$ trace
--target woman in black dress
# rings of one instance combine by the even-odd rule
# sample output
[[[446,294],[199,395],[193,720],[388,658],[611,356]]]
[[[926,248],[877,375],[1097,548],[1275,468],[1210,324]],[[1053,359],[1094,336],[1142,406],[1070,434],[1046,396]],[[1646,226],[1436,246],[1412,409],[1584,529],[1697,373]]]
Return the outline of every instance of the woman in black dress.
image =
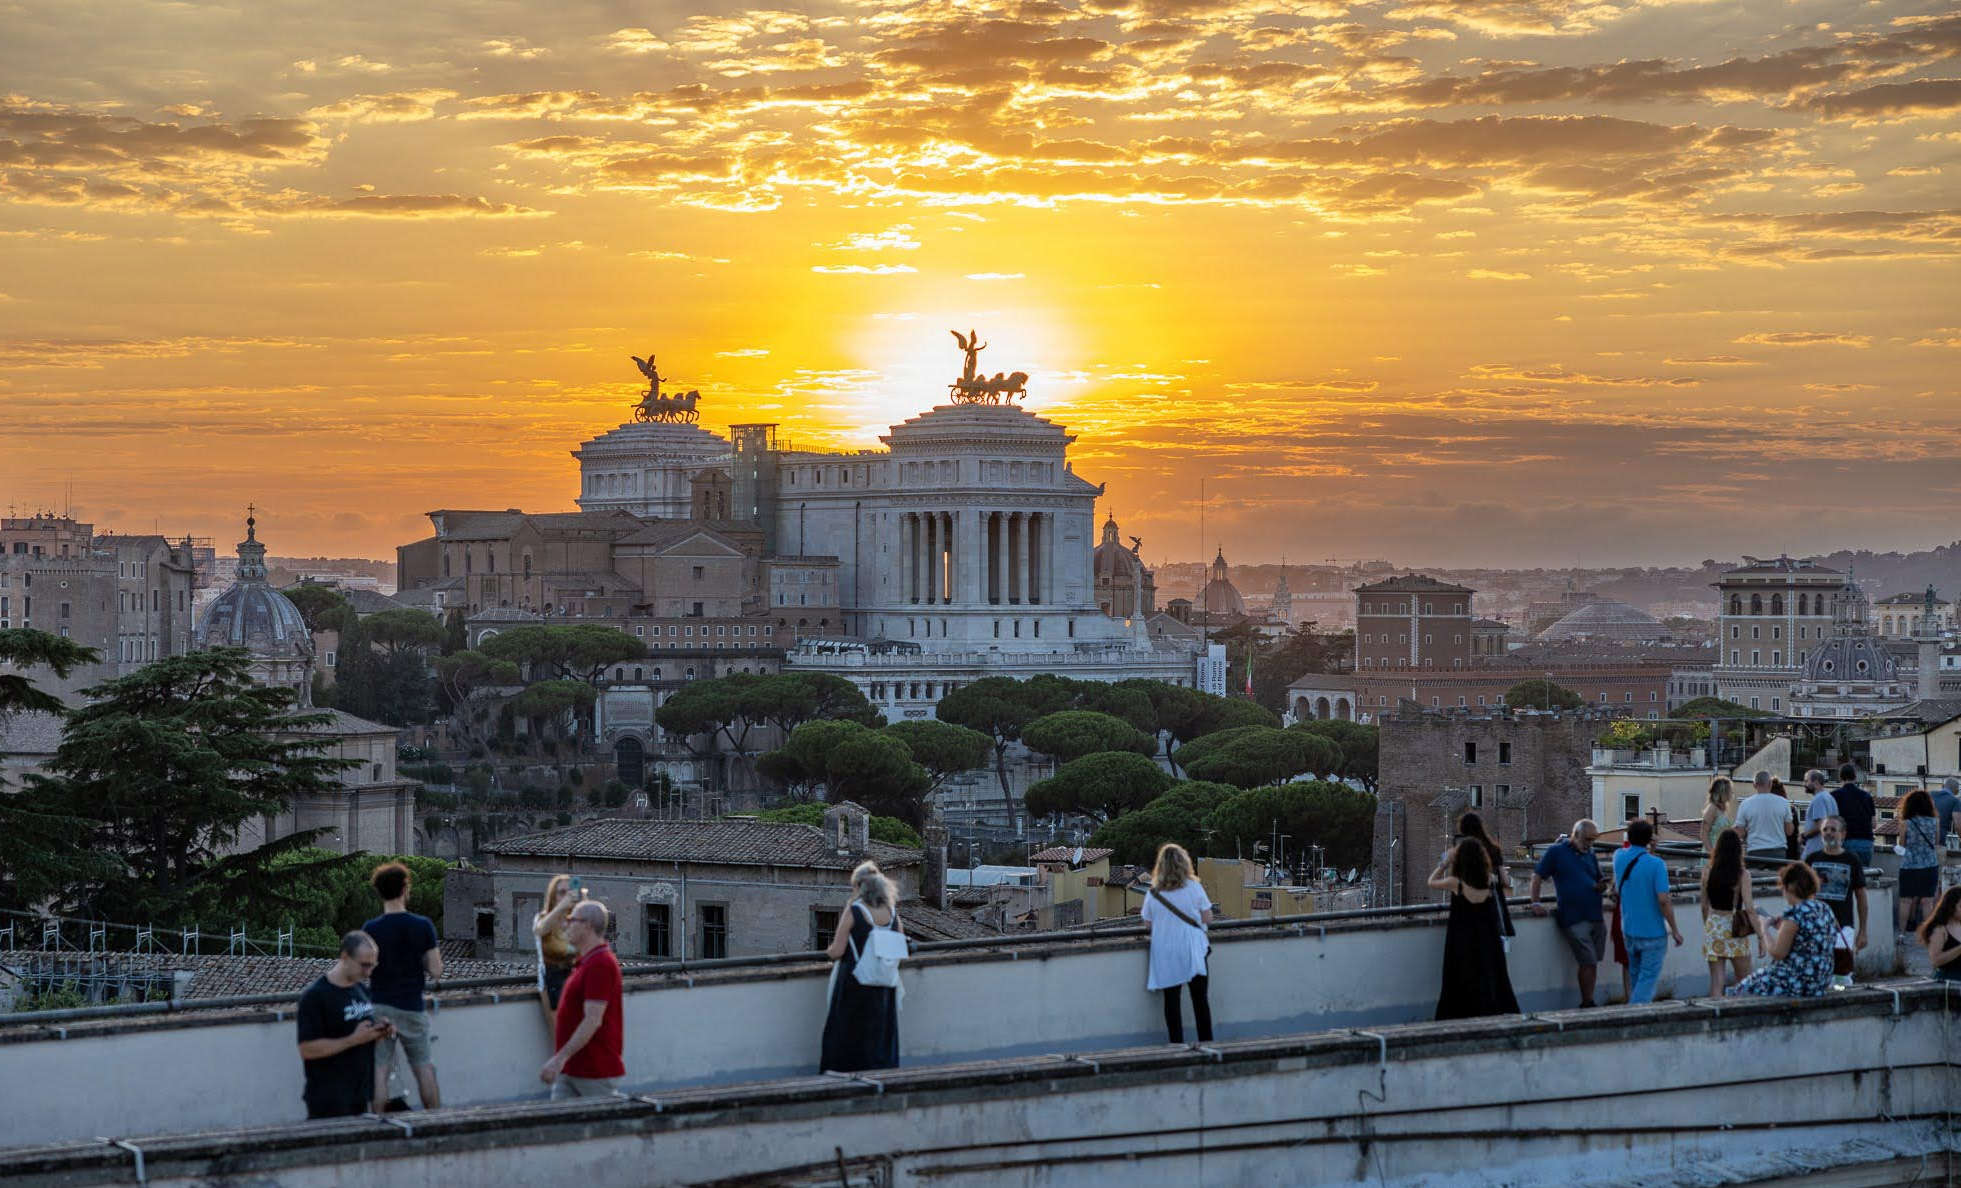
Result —
[[[833,939],[825,953],[835,961],[832,974],[829,1010],[822,1038],[821,1071],[846,1072],[899,1067],[897,988],[862,985],[852,971],[875,927],[903,930],[896,916],[896,889],[873,862],[864,862],[853,871],[850,881],[855,895],[841,916]]]
[[[1477,839],[1468,838],[1459,842],[1427,879],[1429,887],[1449,892],[1449,910],[1440,993],[1435,1017],[1440,1020],[1520,1013],[1510,981],[1496,913],[1490,900],[1494,893],[1487,850]]]
[[[1489,859],[1492,885],[1496,892],[1492,900],[1499,922],[1500,935],[1505,938],[1504,947],[1508,953],[1510,939],[1516,935],[1514,926],[1510,917],[1507,899],[1510,888],[1502,849],[1490,833],[1477,812],[1468,810],[1460,817],[1453,843],[1466,839],[1477,840],[1485,850]]]

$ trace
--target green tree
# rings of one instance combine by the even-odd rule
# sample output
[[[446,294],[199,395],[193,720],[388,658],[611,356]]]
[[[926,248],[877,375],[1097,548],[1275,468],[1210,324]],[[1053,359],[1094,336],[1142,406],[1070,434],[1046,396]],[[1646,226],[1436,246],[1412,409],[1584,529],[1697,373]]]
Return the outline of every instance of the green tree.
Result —
[[[1511,709],[1567,710],[1579,708],[1586,703],[1578,694],[1546,678],[1531,678],[1514,683],[1504,694],[1504,705]]]
[[[439,685],[450,705],[453,719],[464,736],[480,744],[487,739],[491,702],[523,682],[516,663],[494,658],[478,651],[466,650],[440,657],[435,664]]]
[[[939,719],[972,729],[988,736],[992,744],[995,768],[1005,807],[1012,813],[1013,803],[1005,762],[1006,748],[1020,738],[1022,728],[1037,718],[1066,706],[1067,696],[1056,698],[1054,685],[1034,688],[1032,684],[1005,677],[987,677],[964,685],[942,698],[935,712]]]
[[[1139,809],[1124,814],[1098,827],[1092,836],[1092,845],[1112,848],[1112,864],[1149,864],[1162,843],[1175,842],[1194,854],[1205,853],[1204,816],[1240,790],[1223,784],[1187,780],[1171,784],[1164,792]]]
[[[525,624],[503,631],[481,643],[478,650],[491,657],[510,661],[528,669],[534,678],[553,677],[576,679],[595,686],[609,667],[646,656],[645,645],[637,638],[617,629],[595,625],[565,625]]]
[[[302,582],[281,591],[300,613],[310,631],[339,630],[346,619],[352,617],[352,607],[342,593],[334,587],[312,582]]]
[[[1753,719],[1773,716],[1771,712],[1747,707],[1738,703],[1715,697],[1701,697],[1684,704],[1671,713],[1670,717],[1677,719]]]
[[[1107,751],[1128,751],[1147,756],[1154,755],[1158,749],[1155,738],[1137,729],[1122,719],[1094,710],[1071,709],[1049,714],[1026,724],[1021,731],[1021,742],[1030,749],[1065,762],[1093,753]]]
[[[578,680],[563,678],[538,681],[528,686],[510,703],[513,712],[530,720],[538,737],[564,736],[566,724],[582,711],[590,709],[596,700],[596,690],[590,685]]]
[[[396,726],[408,726],[428,721],[432,713],[434,692],[424,647],[404,642],[403,620],[396,619],[392,628],[387,624],[388,616],[419,616],[428,629],[439,631],[433,619],[417,610],[387,611],[364,619],[348,614],[341,629],[334,684],[325,689],[329,699],[318,703],[339,708],[355,715]],[[378,647],[373,631],[380,622],[396,643]]]
[[[982,767],[987,763],[992,741],[979,731],[935,719],[898,721],[883,727],[883,732],[899,739],[907,746],[914,760],[927,771],[930,781],[928,795],[940,788],[950,776]]]
[[[328,715],[292,712],[293,692],[253,681],[244,649],[222,649],[171,657],[85,690],[90,703],[72,713],[47,774],[28,776],[29,809],[86,822],[72,873],[54,895],[60,908],[111,919],[171,922],[209,918],[287,904],[285,880],[273,870],[274,859],[308,845],[321,830],[304,831],[247,851],[231,853],[246,823],[286,811],[296,797],[335,790],[334,774],[356,763],[319,754],[329,743],[310,729],[328,722]]]
[[[1228,732],[1230,740],[1206,750],[1199,758],[1186,758],[1183,765],[1190,778],[1228,784],[1244,788],[1284,782],[1304,773],[1331,774],[1339,769],[1343,759],[1338,745],[1322,736],[1268,727],[1246,727]],[[1207,743],[1204,738],[1187,747]]]
[[[1029,815],[1040,818],[1059,814],[1078,814],[1103,822],[1148,804],[1170,784],[1170,779],[1152,759],[1134,752],[1117,751],[1088,754],[1064,764],[1055,775],[1031,785],[1024,799]]]
[[[382,611],[360,619],[361,630],[366,642],[392,655],[410,651],[418,653],[441,648],[444,638],[444,625],[428,612],[412,608],[396,608]]]
[[[869,834],[872,840],[915,849],[923,847],[920,835],[904,822],[896,817],[873,815],[869,822]],[[754,814],[756,820],[767,822],[811,825],[821,827],[826,809],[822,804],[806,803],[775,808]]]
[[[766,768],[785,781],[805,784],[824,783],[830,803],[852,800],[874,813],[896,817],[916,827],[924,823],[924,797],[932,782],[925,768],[914,761],[911,752],[901,739],[867,727],[857,721],[824,719],[806,723],[793,731],[783,747],[767,756]]]
[[[1303,675],[1314,673],[1334,674],[1349,671],[1354,653],[1354,635],[1352,630],[1330,633],[1317,632],[1312,623],[1302,623],[1288,635],[1266,646],[1258,653],[1255,664],[1253,700],[1270,709],[1285,712],[1288,686]]]
[[[1225,800],[1207,814],[1202,827],[1210,832],[1208,849],[1215,855],[1253,854],[1257,845],[1270,842],[1275,831],[1289,838],[1289,852],[1301,852],[1309,845],[1322,845],[1326,862],[1337,867],[1359,867],[1369,864],[1376,797],[1329,781],[1311,781],[1247,789]]]
[[[747,687],[744,697],[746,710],[759,720],[775,727],[784,738],[805,722],[823,719],[853,720],[868,726],[878,726],[883,718],[858,688],[848,680],[828,673],[791,672],[767,675]]]
[[[1335,774],[1360,783],[1371,793],[1377,790],[1379,743],[1379,727],[1345,720],[1332,719],[1297,722],[1290,729],[1325,737],[1341,749],[1342,764]]]
[[[374,870],[385,862],[402,862],[412,871],[408,910],[432,918],[440,934],[443,924],[443,881],[449,864],[440,859],[422,856],[357,853],[344,857],[319,848],[301,848],[277,857],[271,867],[283,879],[289,903],[270,911],[262,910],[247,921],[250,926],[272,929],[296,925],[296,942],[327,948],[337,947],[340,937],[381,913],[381,903],[369,881]]]
[[[467,623],[466,614],[460,606],[446,610],[443,622],[444,633],[440,649],[441,654],[447,656],[468,650]]]
[[[83,646],[66,637],[27,628],[0,630],[0,666],[10,669],[48,668],[57,678],[66,678],[75,667],[99,661],[100,655],[96,649]],[[60,700],[35,687],[22,671],[0,671],[0,718],[22,710],[61,714],[65,708]]]

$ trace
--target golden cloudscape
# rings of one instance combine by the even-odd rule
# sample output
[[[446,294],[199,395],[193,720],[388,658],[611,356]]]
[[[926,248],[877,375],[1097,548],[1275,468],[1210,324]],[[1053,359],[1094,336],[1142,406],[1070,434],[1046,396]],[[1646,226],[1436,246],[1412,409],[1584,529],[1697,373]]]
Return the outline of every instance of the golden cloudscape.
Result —
[[[21,507],[72,505],[106,524],[226,536],[254,500],[277,551],[386,556],[437,506],[566,508],[577,489],[570,448],[624,419],[636,385],[627,356],[655,348],[715,424],[773,418],[800,447],[854,449],[939,399],[959,363],[944,328],[982,326],[991,369],[1029,372],[1032,408],[1078,433],[1077,464],[1151,556],[1384,556],[1412,563],[1689,562],[1728,552],[1942,544],[1961,510],[1960,329],[1961,14],[1935,2],[1579,0],[833,0],[792,8],[524,2],[196,7],[158,0],[102,6],[21,0],[0,43],[0,395],[16,447],[0,467],[0,499]],[[1212,498],[1202,543],[1195,508],[1201,478]]]

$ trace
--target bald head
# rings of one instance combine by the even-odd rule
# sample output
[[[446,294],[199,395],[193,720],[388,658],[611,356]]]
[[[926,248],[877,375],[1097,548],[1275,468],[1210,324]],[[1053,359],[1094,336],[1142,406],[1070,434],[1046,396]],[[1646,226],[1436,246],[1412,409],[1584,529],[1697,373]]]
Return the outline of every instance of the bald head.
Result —
[[[1753,786],[1756,791],[1769,791],[1772,781],[1771,773],[1765,770],[1760,770],[1753,776]]]
[[[608,910],[599,901],[587,899],[572,908],[567,921],[567,937],[581,954],[605,942],[609,918]]]

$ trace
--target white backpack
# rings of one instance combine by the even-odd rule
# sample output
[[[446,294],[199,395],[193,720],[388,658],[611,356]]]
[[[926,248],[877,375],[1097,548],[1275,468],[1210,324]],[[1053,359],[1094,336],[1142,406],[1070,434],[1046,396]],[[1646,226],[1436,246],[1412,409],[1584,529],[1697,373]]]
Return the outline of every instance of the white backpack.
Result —
[[[900,985],[899,964],[909,956],[909,945],[900,929],[896,910],[890,927],[879,927],[861,903],[853,901],[853,910],[864,912],[873,927],[863,951],[859,953],[855,940],[848,940],[856,959],[852,972],[854,977],[861,985],[894,988]]]

